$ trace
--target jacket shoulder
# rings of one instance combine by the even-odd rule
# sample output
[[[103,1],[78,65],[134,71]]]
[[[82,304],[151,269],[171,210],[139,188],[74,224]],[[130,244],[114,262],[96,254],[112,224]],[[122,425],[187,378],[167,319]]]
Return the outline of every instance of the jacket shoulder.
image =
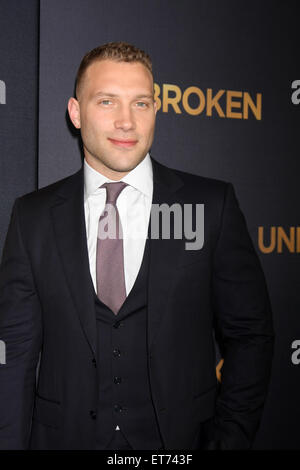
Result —
[[[173,169],[176,175],[180,177],[184,183],[190,185],[195,186],[199,186],[204,187],[208,189],[210,188],[213,190],[221,190],[223,191],[230,183],[224,180],[213,178],[182,171],[181,170]]]
[[[54,202],[57,196],[63,196],[68,193],[68,191],[79,189],[83,181],[82,174],[82,169],[81,169],[75,173],[57,181],[37,190],[27,193],[23,195],[17,199],[18,203],[23,207],[28,207],[37,208],[41,206],[46,206]]]
[[[218,205],[223,204],[227,193],[229,188],[233,188],[232,183],[222,180],[218,179],[195,174],[175,169],[172,169],[172,171],[181,181],[183,183],[180,189],[180,194],[184,199],[186,198],[189,200],[197,200],[201,199],[207,202],[211,202]]]
[[[159,162],[151,156],[155,174],[160,174],[160,178],[165,182],[173,184],[175,180],[174,186],[180,187],[181,190],[186,194],[190,193],[196,195],[205,194],[205,196],[214,195],[223,195],[232,184],[226,181],[195,174],[180,170],[167,166]]]

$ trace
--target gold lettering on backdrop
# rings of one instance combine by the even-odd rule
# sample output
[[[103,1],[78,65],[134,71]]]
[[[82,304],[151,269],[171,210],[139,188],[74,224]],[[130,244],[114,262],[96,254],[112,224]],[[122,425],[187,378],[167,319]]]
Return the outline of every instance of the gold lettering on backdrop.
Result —
[[[256,97],[256,105],[253,101],[251,97],[248,92],[244,92],[243,107],[243,117],[244,119],[248,119],[248,112],[249,106],[257,120],[261,120],[262,110],[262,94],[257,92]]]
[[[241,104],[243,104],[239,101],[233,101],[233,98],[241,98],[242,96],[242,92],[236,91],[227,91],[226,102],[226,116],[230,118],[233,118],[242,119],[242,113],[240,112],[232,111],[233,108],[241,109]]]
[[[193,115],[197,115],[199,114],[204,110],[205,106],[205,98],[204,94],[201,89],[192,86],[186,89],[183,95],[182,102],[184,108],[187,113]],[[199,104],[197,108],[191,108],[188,101],[189,97],[191,94],[195,94],[198,96],[199,100]]]
[[[248,119],[250,113],[258,120],[262,120],[262,93],[256,93],[256,99],[252,98],[248,92],[221,89],[214,92],[211,87],[203,91],[199,87],[193,86],[187,87],[183,92],[178,85],[172,84],[162,84],[162,94],[161,87],[156,83],[154,83],[154,98],[157,104],[158,110],[162,108],[163,113],[174,112],[181,115],[183,111],[193,116],[196,116],[202,113],[206,107],[206,116],[211,117],[214,109],[216,115],[221,118]],[[189,99],[191,95],[196,95],[197,99],[199,103],[196,107],[192,107]]]
[[[282,250],[283,240],[287,247],[290,252],[294,252],[295,246],[295,229],[294,227],[290,227],[290,234],[289,238],[288,236],[283,228],[284,227],[278,227],[277,230],[277,242],[278,252],[282,254]]]
[[[216,111],[219,116],[223,118],[225,117],[225,115],[218,101],[223,95],[225,91],[226,90],[220,90],[216,93],[214,97],[212,97],[212,89],[208,87],[207,92],[207,106],[206,115],[208,116],[212,116],[212,110],[214,107]]]
[[[290,253],[300,253],[300,227],[296,227],[292,226],[287,230],[280,226],[277,227],[273,226],[270,229],[269,246],[266,246],[264,239],[264,227],[260,226],[258,229],[258,246],[261,252],[267,254],[273,252],[274,250],[278,253],[282,253],[285,247]]]
[[[276,227],[271,227],[270,245],[267,248],[264,244],[264,227],[260,226],[259,228],[258,226],[258,245],[261,252],[266,253],[270,253],[275,250],[276,242]]]
[[[178,105],[178,103],[181,99],[182,94],[181,90],[177,85],[167,84],[163,84],[163,112],[168,112],[168,108],[169,104],[173,107],[174,111],[179,114],[182,113]],[[176,94],[174,95],[176,96],[169,96],[170,91]]]
[[[218,382],[221,382],[221,370],[224,363],[224,359],[222,358],[219,362],[216,367],[216,375]]]

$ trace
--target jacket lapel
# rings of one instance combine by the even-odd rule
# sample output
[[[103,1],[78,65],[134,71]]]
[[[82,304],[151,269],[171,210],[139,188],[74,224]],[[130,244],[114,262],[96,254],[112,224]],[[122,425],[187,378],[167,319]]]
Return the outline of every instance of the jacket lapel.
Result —
[[[148,288],[148,343],[151,349],[163,318],[165,314],[174,276],[174,272],[183,246],[182,240],[170,237],[170,239],[162,239],[161,236],[157,239],[151,239],[150,227],[153,222],[153,210],[151,213],[148,235],[150,246],[150,258]],[[171,207],[174,203],[182,203],[176,192],[183,184],[181,179],[177,176],[175,172],[156,161],[151,157],[153,169],[153,199],[152,204],[166,204]]]
[[[78,172],[69,178],[61,188],[57,194],[57,199],[51,210],[54,229],[57,245],[68,285],[72,295],[80,321],[88,342],[94,354],[96,354],[96,322],[94,304],[93,287],[90,275],[84,212],[84,189],[83,168]]]

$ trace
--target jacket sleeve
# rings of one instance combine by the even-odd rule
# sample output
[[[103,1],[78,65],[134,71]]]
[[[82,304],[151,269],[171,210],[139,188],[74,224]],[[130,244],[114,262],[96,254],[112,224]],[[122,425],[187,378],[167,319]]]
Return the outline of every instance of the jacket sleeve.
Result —
[[[273,343],[274,337],[271,308],[264,275],[258,258],[249,235],[244,217],[237,202],[232,185],[228,183],[224,203],[220,231],[214,255],[213,280],[213,300],[216,335],[219,339],[224,360],[221,373],[222,379],[216,405],[215,426],[215,438],[218,449],[250,449],[258,428],[269,384],[273,352]]]
[[[5,346],[5,355],[0,364],[0,449],[24,449],[28,448],[30,433],[31,421],[35,390],[36,371],[42,340],[42,328],[40,304],[35,287],[29,258],[23,242],[20,220],[21,209],[20,204],[21,200],[17,199],[14,205],[10,223],[4,247],[0,271],[0,339]]]

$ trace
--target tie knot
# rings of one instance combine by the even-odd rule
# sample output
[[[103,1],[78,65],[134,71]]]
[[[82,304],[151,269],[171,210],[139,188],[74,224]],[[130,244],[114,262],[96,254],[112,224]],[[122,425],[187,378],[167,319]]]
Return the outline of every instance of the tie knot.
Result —
[[[106,203],[110,203],[115,204],[118,197],[121,192],[127,185],[127,183],[123,182],[115,182],[111,183],[105,183],[100,187],[102,188],[106,188],[107,194]]]

